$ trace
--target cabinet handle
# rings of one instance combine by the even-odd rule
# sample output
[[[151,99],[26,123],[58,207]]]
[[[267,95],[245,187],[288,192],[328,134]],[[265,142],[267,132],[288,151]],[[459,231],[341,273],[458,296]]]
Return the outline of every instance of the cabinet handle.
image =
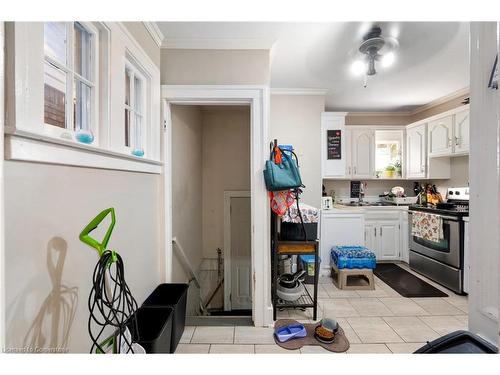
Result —
[[[358,174],[357,173],[357,168],[355,165],[353,169],[354,171],[354,175]]]
[[[382,236],[382,228],[381,226],[379,232],[380,236]]]
[[[455,136],[455,145],[458,146],[460,145],[460,142],[459,138]]]
[[[424,164],[423,166],[422,164],[420,169],[422,173],[423,171],[424,173],[425,169]]]
[[[348,169],[348,173],[350,176],[351,172],[351,168],[349,165]]]
[[[451,147],[452,145],[452,139],[450,138],[448,138],[448,147]]]
[[[377,235],[376,226],[375,228],[374,226],[374,232],[375,238]]]

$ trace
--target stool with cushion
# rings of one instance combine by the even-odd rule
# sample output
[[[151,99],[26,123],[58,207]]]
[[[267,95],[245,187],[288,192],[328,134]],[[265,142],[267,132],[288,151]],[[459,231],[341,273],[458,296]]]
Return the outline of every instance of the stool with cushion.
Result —
[[[332,276],[334,283],[339,289],[350,290],[374,290],[375,286],[373,274],[373,270],[376,266],[376,258],[374,253],[365,247],[359,246],[334,246],[331,250],[331,256]],[[359,284],[348,285],[348,278],[355,278],[367,280],[364,284]]]

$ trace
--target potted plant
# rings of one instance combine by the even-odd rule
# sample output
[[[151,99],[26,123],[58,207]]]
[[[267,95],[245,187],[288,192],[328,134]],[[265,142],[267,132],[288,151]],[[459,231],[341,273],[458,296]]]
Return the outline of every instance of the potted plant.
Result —
[[[401,177],[402,175],[402,168],[401,161],[399,160],[397,161],[396,161],[394,165],[396,174],[396,176]]]
[[[388,165],[385,169],[385,173],[387,178],[394,178],[394,175],[396,170],[395,166],[391,165]]]

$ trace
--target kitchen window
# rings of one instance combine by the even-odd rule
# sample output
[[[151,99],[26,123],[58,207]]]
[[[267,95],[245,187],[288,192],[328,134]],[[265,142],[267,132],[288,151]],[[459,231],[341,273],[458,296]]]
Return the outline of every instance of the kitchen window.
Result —
[[[44,27],[44,125],[67,130],[74,134],[75,140],[84,143],[93,143],[97,130],[96,120],[98,111],[97,91],[98,85],[98,30],[89,23],[71,22],[45,22]]]
[[[402,157],[402,131],[379,130],[375,130],[375,167],[377,178],[402,178],[402,173],[401,159]]]
[[[147,108],[146,101],[146,95],[147,81],[144,75],[130,59],[126,60],[125,73],[124,77],[125,81],[124,124],[124,146],[129,149],[132,155],[140,157],[144,156],[144,139],[146,124],[146,116],[145,109]]]

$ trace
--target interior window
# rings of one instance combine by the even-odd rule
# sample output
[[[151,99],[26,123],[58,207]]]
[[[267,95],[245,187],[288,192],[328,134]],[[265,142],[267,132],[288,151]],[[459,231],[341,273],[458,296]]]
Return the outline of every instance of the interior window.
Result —
[[[97,110],[92,106],[96,82],[95,78],[96,74],[94,50],[96,41],[95,34],[80,22],[45,22],[44,27],[44,53],[45,57],[44,82],[44,120],[46,124],[77,131],[77,140],[87,143],[93,142],[92,127],[92,113]]]
[[[131,153],[136,156],[144,156],[143,138],[144,116],[143,112],[145,97],[144,92],[145,81],[142,75],[136,67],[131,62],[127,62],[125,72],[125,121],[124,126],[125,142],[125,146],[131,148]]]

